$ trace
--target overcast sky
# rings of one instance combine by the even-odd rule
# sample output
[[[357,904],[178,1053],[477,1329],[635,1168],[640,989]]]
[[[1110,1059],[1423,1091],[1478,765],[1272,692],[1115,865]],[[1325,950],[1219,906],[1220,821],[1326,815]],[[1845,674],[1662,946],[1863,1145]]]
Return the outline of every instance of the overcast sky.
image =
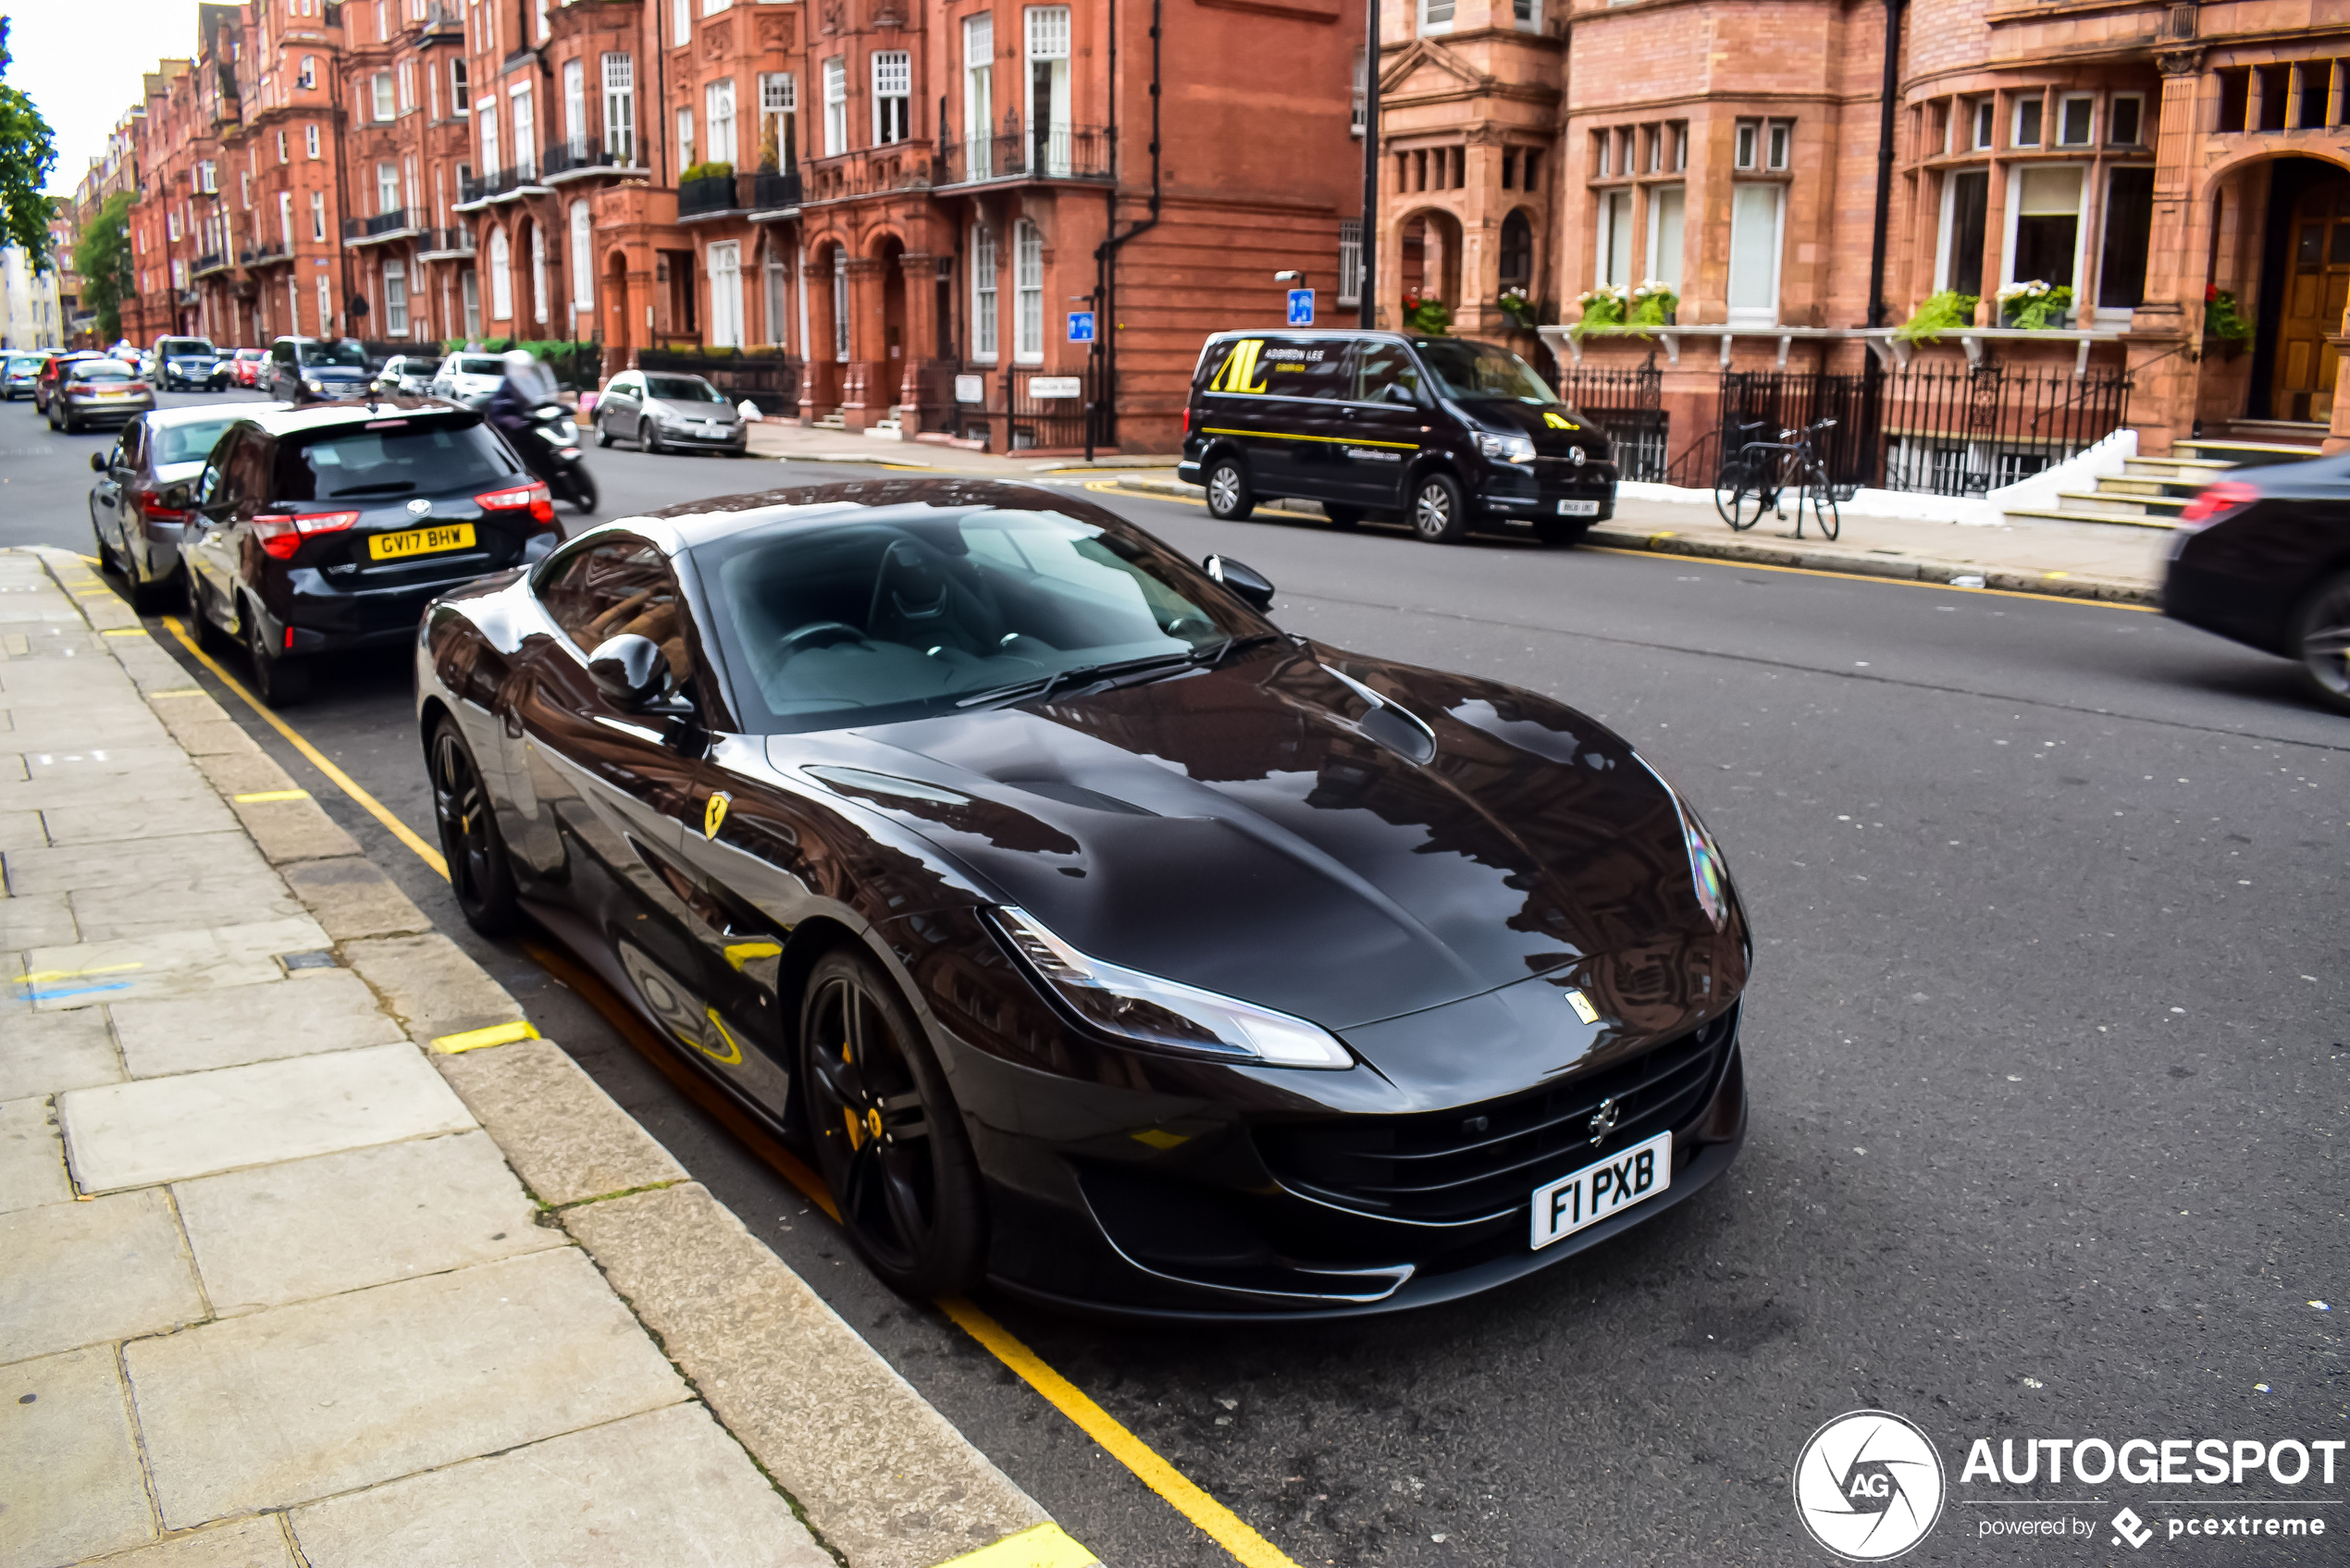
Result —
[[[28,93],[54,131],[57,158],[47,185],[51,193],[68,193],[93,157],[103,155],[106,135],[119,116],[142,100],[142,78],[164,56],[191,57],[196,50],[196,0],[0,0],[0,13],[9,16],[7,83]]]

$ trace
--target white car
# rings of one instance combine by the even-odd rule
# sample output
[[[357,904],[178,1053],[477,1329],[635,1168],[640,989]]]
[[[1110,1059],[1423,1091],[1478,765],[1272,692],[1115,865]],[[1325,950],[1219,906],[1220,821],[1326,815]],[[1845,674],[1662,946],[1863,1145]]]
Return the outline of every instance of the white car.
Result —
[[[476,409],[487,403],[504,378],[505,365],[501,358],[495,354],[458,352],[444,359],[429,388],[430,394]]]

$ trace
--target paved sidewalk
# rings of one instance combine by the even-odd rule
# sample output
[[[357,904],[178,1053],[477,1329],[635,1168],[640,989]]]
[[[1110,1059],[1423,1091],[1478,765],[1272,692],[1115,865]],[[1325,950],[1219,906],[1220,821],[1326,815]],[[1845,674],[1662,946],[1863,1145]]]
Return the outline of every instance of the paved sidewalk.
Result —
[[[1592,528],[1587,539],[1595,546],[1840,572],[1858,574],[2146,605],[2158,603],[2161,578],[2174,536],[2170,530],[2060,523],[1976,525],[1845,514],[1837,541],[1793,537],[1793,523],[1767,522],[1743,534],[1731,531],[1708,505],[1629,498],[1620,500],[1615,517]],[[1202,500],[1200,488],[1177,481],[1170,471],[1105,474],[1090,485],[1137,493]],[[1314,502],[1280,501],[1266,511],[1320,517]]]
[[[0,1563],[32,1568],[102,1560],[133,1568],[487,1568],[496,1565],[921,1568],[983,1548],[985,1562],[1092,1562],[554,1045],[179,669],[76,555],[0,550],[0,959],[10,966],[0,1026]]]
[[[859,432],[825,430],[767,418],[749,426],[749,448],[754,457],[805,462],[886,464],[930,471],[945,475],[985,476],[1014,480],[1032,479],[1044,473],[1097,470],[1165,469],[1171,475],[1173,456],[1123,456],[1104,452],[1088,464],[1081,453],[1050,458],[1024,452],[999,454],[917,440],[898,440],[867,437]]]

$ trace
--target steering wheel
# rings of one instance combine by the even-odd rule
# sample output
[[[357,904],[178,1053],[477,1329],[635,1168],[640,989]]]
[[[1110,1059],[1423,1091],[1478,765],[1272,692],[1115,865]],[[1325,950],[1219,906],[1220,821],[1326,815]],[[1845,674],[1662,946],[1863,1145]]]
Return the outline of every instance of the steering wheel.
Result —
[[[835,621],[810,623],[799,627],[784,636],[777,646],[781,659],[787,660],[799,652],[814,648],[833,646],[845,641],[865,642],[864,635],[853,626]]]

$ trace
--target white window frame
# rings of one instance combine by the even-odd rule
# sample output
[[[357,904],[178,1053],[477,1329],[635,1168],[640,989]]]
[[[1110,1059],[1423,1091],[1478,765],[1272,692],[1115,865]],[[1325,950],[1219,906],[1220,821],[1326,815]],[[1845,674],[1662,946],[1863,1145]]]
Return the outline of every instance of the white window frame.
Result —
[[[386,331],[390,338],[404,338],[409,330],[405,263],[396,255],[384,261],[381,271],[381,280],[384,302]]]
[[[1543,29],[1543,0],[1512,0],[1512,22],[1515,31],[1539,34]]]
[[[513,317],[511,258],[511,245],[503,227],[492,227],[487,263],[489,272],[489,320],[511,322]]]
[[[964,132],[967,150],[965,178],[978,180],[992,177],[994,146],[993,66],[994,56],[993,12],[983,12],[964,19],[962,28],[964,90]]]
[[[1040,114],[1035,99],[1036,67],[1041,64],[1055,68],[1048,72],[1052,100],[1045,122],[1045,174],[1058,176],[1070,172],[1073,107],[1071,8],[1065,5],[1026,6],[1023,13],[1023,132],[1033,148]],[[1028,160],[1028,149],[1022,149],[1023,164]]]
[[[2109,136],[2111,127],[2118,123],[2120,117],[2115,111],[2121,104],[2126,101],[2136,105],[2135,138],[2129,143],[2109,142],[2108,145],[2115,145],[2134,147],[2146,145],[2146,94],[2133,92],[2110,93],[2105,123]]]
[[[530,259],[533,304],[532,317],[535,324],[545,327],[550,320],[549,294],[547,258],[543,227],[534,222],[531,227],[530,244]]]
[[[574,160],[584,158],[588,131],[584,59],[574,58],[564,62],[560,75],[565,120],[564,130],[566,147]]]
[[[1020,364],[1042,364],[1045,357],[1044,308],[1045,270],[1043,233],[1033,221],[1023,216],[1016,222],[1014,232],[1014,363]]]
[[[1687,187],[1685,183],[1665,183],[1648,187],[1646,252],[1642,270],[1646,278],[1668,283],[1677,295],[1683,272],[1683,258],[1687,237]],[[1669,242],[1664,231],[1664,216],[1668,195],[1679,198],[1681,236],[1678,242]]]
[[[690,42],[691,31],[692,0],[672,0],[672,35],[669,41],[672,46],[681,46]]]
[[[1769,244],[1771,265],[1766,294],[1771,302],[1767,308],[1754,306],[1734,307],[1725,311],[1725,324],[1734,327],[1777,327],[1784,267],[1784,251],[1787,191],[1785,184],[1777,181],[1735,181],[1732,188],[1732,229],[1729,254],[1734,264],[1738,253],[1735,228],[1738,192],[1746,188],[1766,190],[1774,193],[1774,224]]]
[[[478,340],[482,335],[482,323],[479,272],[477,268],[467,268],[461,274],[460,288],[464,338],[469,340]]]
[[[1339,226],[1336,302],[1339,305],[1359,305],[1362,270],[1362,225],[1360,219],[1341,219]]]
[[[709,340],[711,347],[740,349],[746,345],[739,241],[711,242],[705,253],[705,268],[710,284]]]
[[[1457,0],[1418,0],[1416,9],[1418,33],[1423,36],[1447,34],[1453,30]]]
[[[372,118],[377,122],[388,122],[397,117],[396,91],[396,79],[391,71],[376,71],[370,76],[370,105]]]
[[[703,161],[726,164],[735,167],[740,167],[736,105],[736,80],[730,74],[705,82],[703,99],[705,115]]]
[[[281,244],[286,251],[291,252],[293,244],[292,216],[292,194],[289,191],[278,191],[278,215]]]
[[[579,198],[570,203],[567,249],[570,253],[572,311],[578,332],[586,332],[595,302],[595,248],[592,215],[588,202]]]
[[[461,56],[450,61],[451,107],[452,117],[466,117],[473,110],[467,95],[470,91],[466,60]]]
[[[909,50],[876,50],[872,53],[869,63],[872,89],[872,145],[877,147],[909,140],[911,134],[910,114],[911,62]],[[894,117],[889,107],[896,105]]]
[[[497,102],[494,94],[486,94],[475,105],[479,130],[479,146],[483,161],[479,176],[485,181],[495,179],[502,170],[500,142],[501,135],[497,110]]]
[[[778,170],[788,173],[797,167],[799,155],[796,75],[791,72],[761,72],[756,80],[759,95],[760,145],[762,155],[767,136],[773,131],[776,140]]]
[[[323,241],[326,238],[326,207],[324,191],[314,191],[310,194],[310,209],[312,219],[312,235],[314,241]]]
[[[2029,150],[2045,148],[2049,129],[2045,122],[2045,94],[2036,93],[2019,95],[2011,105],[2010,123],[2010,147],[2017,150]],[[2037,128],[2040,134],[2028,143],[2022,137],[2022,124],[2027,109],[2043,121]]]
[[[1631,240],[1633,204],[1631,189],[1618,187],[1598,191],[1594,228],[1595,241],[1593,278],[1596,286],[1629,288],[1634,282]],[[1623,253],[1622,277],[1617,275],[1615,253],[1620,245]]]
[[[296,77],[296,87],[304,90],[315,89],[316,81],[315,56],[303,56]]]
[[[2054,131],[2056,139],[2050,145],[2066,150],[2093,149],[2097,143],[2099,116],[2096,94],[2084,93],[2069,93],[2059,96]],[[2080,141],[2066,141],[2064,135],[2068,108],[2074,104],[2086,105],[2088,118],[2087,134]]]
[[[276,139],[278,165],[283,166],[290,162],[288,133],[283,130],[279,130],[277,133]]]
[[[330,279],[328,274],[322,273],[317,276],[315,287],[319,325],[318,335],[322,337],[331,336],[331,325],[333,321],[332,294]]]
[[[695,167],[695,126],[694,110],[689,106],[681,106],[675,110],[676,139],[681,179],[683,170]]]
[[[971,229],[969,247],[971,277],[971,357],[974,363],[993,364],[998,361],[1000,329],[997,251],[993,231],[983,224],[974,224]]]
[[[634,167],[636,162],[636,142],[634,125],[634,86],[633,56],[624,52],[605,52],[601,57],[603,94],[603,147],[608,158],[616,165]]]
[[[514,149],[513,166],[525,184],[534,181],[538,175],[538,138],[532,82],[526,77],[508,89],[508,109]]]
[[[315,122],[304,126],[304,143],[306,159],[315,160],[321,157],[321,141],[319,128]]]
[[[2036,162],[2008,165],[2003,241],[1998,283],[1991,290],[2022,280],[2015,276],[2017,241],[2021,220],[2023,183],[2026,174],[2072,170],[2078,175],[2079,188],[2072,284],[2074,295],[2072,315],[2077,323],[2094,310],[2095,287],[2085,278],[2089,260],[2090,206],[2096,194],[2092,184],[2093,166],[2088,162]],[[1994,325],[1998,324],[1995,305]]]
[[[845,56],[835,56],[823,60],[821,67],[825,135],[824,156],[838,156],[849,151],[847,98],[847,62]]]
[[[388,161],[379,160],[376,167],[376,191],[378,215],[397,211],[404,204],[402,199],[398,167]]]

